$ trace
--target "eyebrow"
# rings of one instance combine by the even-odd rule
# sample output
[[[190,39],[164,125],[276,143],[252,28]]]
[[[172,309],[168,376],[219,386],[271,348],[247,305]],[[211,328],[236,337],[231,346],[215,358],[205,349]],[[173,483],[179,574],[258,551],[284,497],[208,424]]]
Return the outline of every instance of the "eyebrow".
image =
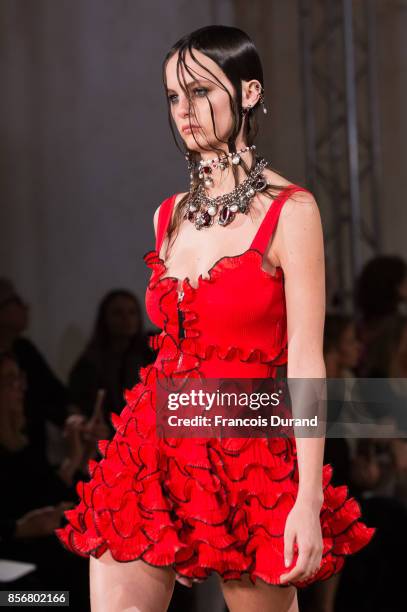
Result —
[[[199,79],[192,81],[187,84],[187,88],[191,88],[193,86],[197,86],[195,85],[209,83],[210,81],[203,80]],[[167,88],[167,92],[174,92],[176,91],[170,88]]]

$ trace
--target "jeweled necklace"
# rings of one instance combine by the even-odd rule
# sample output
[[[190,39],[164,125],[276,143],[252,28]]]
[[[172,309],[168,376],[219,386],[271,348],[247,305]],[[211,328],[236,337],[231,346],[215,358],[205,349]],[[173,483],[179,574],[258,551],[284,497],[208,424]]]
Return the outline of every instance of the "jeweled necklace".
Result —
[[[255,145],[247,146],[235,152],[224,153],[224,155],[208,160],[200,160],[198,166],[199,178],[204,180],[204,185],[210,188],[213,184],[213,180],[211,176],[213,167],[213,169],[219,168],[220,170],[224,170],[231,159],[232,165],[237,165],[240,163],[242,154],[248,151],[257,149]]]
[[[225,226],[232,222],[238,212],[245,214],[248,212],[250,203],[257,192],[262,191],[267,187],[267,180],[261,173],[268,163],[265,159],[256,156],[256,160],[255,165],[248,175],[245,180],[236,187],[231,192],[212,198],[206,195],[204,189],[204,185],[200,182],[194,194],[190,191],[189,196],[185,204],[187,208],[184,217],[193,223],[198,230],[212,225],[220,207],[218,222],[221,226]]]

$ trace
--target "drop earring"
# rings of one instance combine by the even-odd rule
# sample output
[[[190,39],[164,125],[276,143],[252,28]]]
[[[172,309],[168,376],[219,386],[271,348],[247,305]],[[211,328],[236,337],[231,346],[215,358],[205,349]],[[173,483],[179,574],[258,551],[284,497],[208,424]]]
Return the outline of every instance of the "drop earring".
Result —
[[[264,100],[264,89],[261,85],[257,84],[256,87],[257,90],[261,89],[260,90],[259,103],[262,105],[264,114],[267,114],[267,108],[265,107]]]
[[[260,103],[263,107],[263,113],[266,114],[268,113],[266,112],[268,112],[266,107],[265,106],[264,102],[264,98],[263,94],[261,94],[259,100]]]
[[[264,114],[267,114],[267,108],[265,107],[264,100],[263,88],[261,88],[261,92],[259,97],[258,102],[262,105]],[[241,109],[241,115],[244,116],[247,114],[249,114],[252,109],[252,105],[248,105],[248,106]],[[256,88],[259,89],[258,85]]]

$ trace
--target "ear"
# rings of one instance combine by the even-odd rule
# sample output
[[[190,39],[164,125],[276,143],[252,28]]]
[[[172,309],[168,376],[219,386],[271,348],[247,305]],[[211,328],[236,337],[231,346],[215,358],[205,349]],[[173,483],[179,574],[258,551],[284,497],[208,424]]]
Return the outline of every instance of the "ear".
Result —
[[[248,106],[254,107],[259,101],[262,88],[260,82],[254,79],[249,81],[242,81],[242,107],[244,108]]]

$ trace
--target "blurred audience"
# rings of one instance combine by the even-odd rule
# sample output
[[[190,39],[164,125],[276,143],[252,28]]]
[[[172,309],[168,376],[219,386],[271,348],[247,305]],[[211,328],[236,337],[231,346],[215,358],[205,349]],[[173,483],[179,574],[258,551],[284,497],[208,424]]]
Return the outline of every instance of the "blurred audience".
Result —
[[[376,377],[407,378],[407,315],[397,313],[386,318],[376,333],[374,342],[371,344],[369,352],[365,357],[363,365],[366,372],[367,377]]]
[[[79,409],[73,404],[68,389],[56,376],[32,341],[22,335],[29,326],[29,306],[21,297],[11,281],[5,278],[0,278],[0,352],[12,351],[18,364],[26,378],[25,409],[27,422],[27,426],[32,444],[36,445],[38,450],[45,453],[47,436],[46,425],[47,420],[62,428],[68,415],[78,413]]]
[[[327,379],[343,379],[352,378],[359,360],[361,349],[361,345],[356,336],[355,324],[349,315],[332,313],[327,313],[325,320],[324,333],[324,356]],[[337,437],[331,437],[327,435],[325,443],[325,461],[332,464],[334,468],[332,483],[338,485],[348,482],[351,456],[355,448],[354,440]],[[328,420],[333,423],[344,413],[344,402],[330,400],[328,406]],[[334,382],[343,394],[343,400],[346,399],[345,379],[342,386],[339,380]]]
[[[56,469],[50,466],[31,438],[26,422],[24,396],[26,389],[26,378],[11,352],[0,354],[0,484],[3,500],[0,510],[0,557],[36,564],[35,572],[7,586],[3,583],[3,588],[66,589],[66,576],[71,575],[73,590],[73,601],[85,603],[86,599],[86,566],[83,561],[66,554],[54,536],[54,529],[60,526],[65,511],[71,507],[76,498],[75,484],[78,478],[83,478],[89,459],[95,456],[96,446],[91,436],[84,438],[83,433],[86,424],[82,415],[71,415],[64,425],[64,437],[66,441],[66,452],[63,462]],[[74,585],[82,582],[82,588],[76,591]]]
[[[357,334],[363,346],[357,373],[360,376],[367,376],[365,365],[371,347],[386,320],[396,314],[407,314],[407,265],[403,258],[396,255],[379,255],[368,261],[363,268],[356,283],[355,290],[355,305],[358,313],[357,326]]]
[[[407,507],[407,404],[406,400],[407,392],[407,315],[396,314],[386,318],[370,347],[369,354],[365,357],[364,367],[367,378],[386,378],[380,383],[383,388],[381,395],[388,401],[384,402],[371,402],[371,408],[377,420],[381,420],[394,425],[394,436],[386,439],[365,442],[366,446],[369,442],[376,444],[376,450],[380,457],[382,470],[382,477],[376,491],[380,490],[381,494],[397,498]],[[403,437],[396,438],[397,431],[402,433]]]
[[[374,612],[397,612],[402,599],[403,551],[407,541],[407,509],[396,495],[383,495],[383,483],[391,473],[399,473],[405,483],[407,461],[405,440],[396,439],[357,438],[358,429],[357,412],[353,416],[355,422],[346,423],[350,433],[347,438],[329,437],[329,427],[325,443],[324,463],[330,463],[334,469],[331,482],[335,487],[346,483],[350,494],[359,502],[364,522],[369,526],[377,526],[377,531],[369,546],[348,558],[342,572],[326,581],[318,582],[299,596],[305,612],[352,612],[368,610]],[[346,380],[353,377],[360,360],[362,346],[357,337],[355,321],[348,315],[327,313],[324,331],[324,355],[327,373],[327,378],[344,379],[342,402],[329,402],[329,420],[353,417],[350,412],[343,411],[343,406],[350,410],[353,403],[347,399]],[[393,583],[390,594],[386,587],[392,579]],[[376,340],[372,337],[369,351],[373,349]],[[390,557],[394,561],[390,569],[387,561]],[[384,461],[384,448],[388,453]]]
[[[124,390],[132,388],[139,380],[139,369],[154,360],[155,354],[149,345],[149,337],[144,331],[141,307],[138,298],[132,293],[123,289],[110,291],[103,299],[99,306],[92,335],[84,350],[72,368],[69,378],[69,386],[72,397],[84,415],[90,415],[94,405],[98,389],[103,388],[105,392],[103,407],[106,419],[110,423],[110,412],[120,413],[125,404]]]
[[[359,362],[362,346],[360,341],[357,337],[355,323],[350,315],[331,313],[327,312],[325,320],[324,335],[324,353],[326,366],[329,378],[338,378],[346,376],[354,376],[356,368]]]

